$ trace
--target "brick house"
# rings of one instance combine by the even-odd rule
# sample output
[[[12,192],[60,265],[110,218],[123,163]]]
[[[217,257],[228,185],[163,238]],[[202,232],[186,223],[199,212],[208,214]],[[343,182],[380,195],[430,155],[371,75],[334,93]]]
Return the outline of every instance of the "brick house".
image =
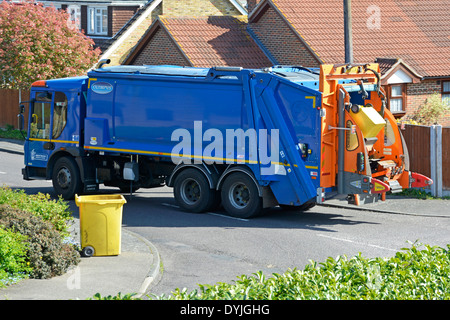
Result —
[[[111,40],[108,47],[101,56],[101,60],[107,58],[111,60],[111,65],[123,64],[124,60],[130,53],[137,43],[151,27],[153,23],[157,20],[159,16],[170,17],[180,17],[184,16],[188,17],[209,16],[227,16],[248,15],[244,5],[244,0],[149,0],[136,14]]]
[[[172,64],[186,66],[210,67],[217,65],[230,65],[255,68],[271,66],[272,62],[261,49],[247,31],[247,19],[246,0],[187,0],[183,1],[171,0],[155,0],[154,16],[146,22],[152,24],[146,28],[144,23],[140,23],[141,37],[135,46],[128,44],[128,48],[119,49],[115,48],[120,41],[116,41],[103,56],[109,58],[115,55],[121,55],[119,62],[123,64]],[[127,41],[130,37],[123,36],[123,42]],[[107,52],[115,50],[114,55]]]
[[[450,8],[447,0],[411,1],[379,0],[353,0],[352,5],[352,22],[354,63],[363,63],[376,61],[382,64],[382,82],[390,99],[389,107],[396,117],[411,113],[424,103],[427,97],[434,93],[440,94],[443,100],[450,97],[450,26],[448,19]],[[344,41],[343,0],[329,0],[325,2],[310,0],[248,0],[249,18],[249,32],[256,40],[275,64],[298,64],[309,67],[316,67],[323,63],[345,63]],[[446,115],[439,123],[450,126],[450,116]]]
[[[66,10],[70,15],[70,20],[79,30],[84,30],[85,34],[94,40],[96,46],[101,48],[102,52],[106,50],[117,36],[136,14],[141,12],[147,3],[152,1],[146,0],[49,0],[37,0],[47,6],[53,6],[57,8]]]
[[[96,46],[100,48],[102,52],[101,60],[108,57],[113,65],[120,64],[133,47],[159,15],[177,16],[184,15],[188,16],[207,15],[246,15],[245,0],[214,0],[210,1],[198,0],[76,0],[37,0],[47,6],[53,6],[59,9],[67,10],[70,15],[70,21],[87,35],[94,40]]]
[[[251,38],[246,31],[247,21],[246,16],[214,16],[192,17],[174,17],[160,16],[151,27],[135,48],[125,60],[123,64],[131,64],[138,65],[147,64],[151,65],[158,64],[172,64],[184,66],[206,67],[217,66],[239,66],[251,68],[260,68],[271,66],[271,62],[260,48]]]

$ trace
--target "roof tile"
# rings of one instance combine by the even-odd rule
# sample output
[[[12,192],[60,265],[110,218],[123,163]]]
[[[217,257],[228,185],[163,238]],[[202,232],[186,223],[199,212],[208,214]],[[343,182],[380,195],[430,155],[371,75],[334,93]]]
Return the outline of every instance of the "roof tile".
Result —
[[[249,68],[259,68],[273,65],[268,58],[258,46],[250,37],[246,31],[246,21],[237,17],[229,16],[210,16],[208,17],[182,18],[176,17],[165,17],[161,20],[173,38],[180,46],[184,52],[189,58],[194,66],[203,67],[209,67],[217,65],[238,66]]]
[[[352,0],[352,24],[354,61],[363,63],[373,61],[377,57],[387,57],[400,58],[423,76],[450,76],[450,24],[448,20],[450,13],[449,0],[406,1],[394,0]],[[343,4],[342,0],[329,0],[325,1],[309,0],[302,0],[300,6],[297,0],[271,0],[275,6],[317,53],[324,63],[343,63],[345,54],[344,49]]]

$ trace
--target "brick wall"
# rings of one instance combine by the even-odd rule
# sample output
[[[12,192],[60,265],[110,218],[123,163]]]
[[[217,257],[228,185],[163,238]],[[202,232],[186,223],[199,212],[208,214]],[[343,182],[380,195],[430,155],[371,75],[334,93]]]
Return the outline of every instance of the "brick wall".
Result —
[[[406,114],[411,114],[415,112],[420,106],[424,104],[427,98],[431,95],[435,93],[441,94],[442,90],[441,80],[424,80],[419,83],[415,83],[407,84],[406,94],[407,98],[406,109]],[[450,113],[448,113],[440,119],[439,123],[444,126],[450,126]]]
[[[158,27],[153,36],[151,40],[139,54],[134,61],[132,65],[141,65],[145,64],[150,65],[162,65],[166,64],[184,66],[192,66],[185,58],[173,41],[165,31],[159,27]]]
[[[117,33],[133,16],[137,11],[140,8],[137,6],[122,6],[118,7],[110,7],[111,9],[110,17],[107,18],[111,18],[111,32],[112,30],[111,34],[113,35]]]
[[[261,0],[247,0],[247,10],[249,14],[253,11],[253,9],[257,6],[260,1],[261,3]]]
[[[318,61],[299,39],[293,31],[272,7],[268,6],[268,8],[257,17],[250,22],[249,27],[260,42],[276,61],[277,64],[288,65],[301,65],[307,67],[319,67],[320,65]]]
[[[439,123],[443,126],[446,127],[450,127],[450,113],[447,113],[447,114],[443,116]]]
[[[128,55],[133,48],[151,25],[157,18],[162,12],[162,8],[160,4],[137,26],[133,30],[125,39],[121,39],[120,44],[107,57],[111,60],[110,65],[118,65],[122,64],[124,60]],[[146,15],[146,12],[143,12],[142,15]],[[131,26],[128,27],[131,28]]]
[[[407,93],[407,101],[406,112],[411,113],[417,110],[419,106],[423,104],[428,96],[434,93],[441,93],[441,85],[440,81],[434,80],[425,80],[418,83],[407,84],[406,95]]]
[[[170,16],[196,16],[219,15],[240,15],[240,12],[234,7],[230,1],[226,0],[182,0],[184,1],[176,0],[163,0],[163,15]]]

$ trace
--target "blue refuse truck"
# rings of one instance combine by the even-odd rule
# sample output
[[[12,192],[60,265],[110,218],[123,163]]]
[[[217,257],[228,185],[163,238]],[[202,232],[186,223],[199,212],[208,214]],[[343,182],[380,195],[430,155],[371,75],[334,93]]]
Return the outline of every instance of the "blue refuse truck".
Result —
[[[60,79],[35,81],[31,88],[30,100],[22,103],[19,116],[24,124],[24,111],[28,103],[29,113],[23,172],[24,180],[51,179],[55,192],[65,199],[71,199],[77,194],[98,192],[100,185],[117,187],[123,192],[133,192],[140,188],[173,187],[175,199],[182,209],[192,212],[214,211],[222,204],[228,215],[244,218],[256,216],[263,208],[277,206],[305,210],[323,201],[325,192],[378,196],[396,186],[371,175],[380,159],[373,163],[367,144],[374,145],[373,137],[388,131],[383,106],[384,101],[378,84],[377,73],[366,66],[356,68],[347,66],[313,69],[291,66],[277,66],[264,69],[245,69],[238,67],[199,68],[170,66],[106,66],[103,62],[85,76]],[[375,111],[375,121],[363,117],[358,121],[344,120],[357,112],[357,108]],[[408,169],[404,161],[388,165],[399,175]],[[377,127],[370,142],[365,137],[361,129]],[[406,160],[403,149],[391,151]],[[335,99],[329,102],[330,93]]]

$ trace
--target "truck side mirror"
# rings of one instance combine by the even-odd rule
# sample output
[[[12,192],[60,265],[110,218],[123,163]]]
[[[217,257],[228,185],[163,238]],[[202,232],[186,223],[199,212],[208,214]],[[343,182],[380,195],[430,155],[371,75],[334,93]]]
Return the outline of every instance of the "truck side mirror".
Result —
[[[18,127],[20,131],[24,130],[24,117],[23,112],[19,114],[18,117]]]
[[[25,107],[22,103],[19,107],[19,113],[22,114],[25,112]]]

